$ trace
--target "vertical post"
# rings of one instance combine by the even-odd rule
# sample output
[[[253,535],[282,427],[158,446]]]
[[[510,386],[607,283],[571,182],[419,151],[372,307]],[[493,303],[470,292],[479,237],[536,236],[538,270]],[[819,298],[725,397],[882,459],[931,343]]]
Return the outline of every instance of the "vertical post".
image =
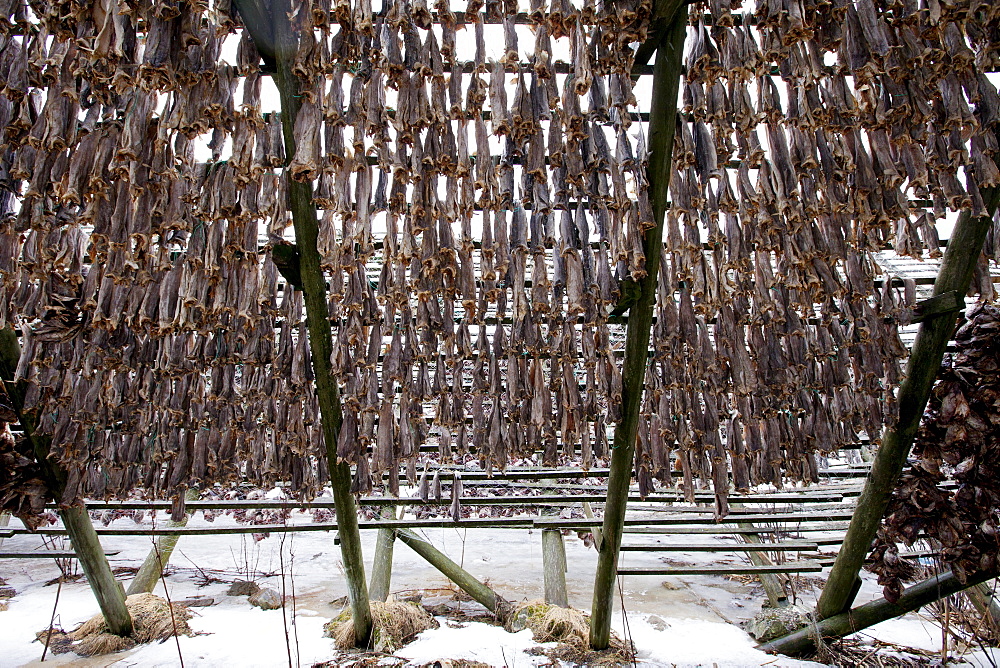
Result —
[[[120,636],[130,636],[133,629],[132,620],[125,603],[124,589],[115,579],[100,542],[86,509],[81,505],[58,510],[89,584],[97,600],[110,632]],[[23,381],[17,384],[13,380],[20,353],[20,349],[15,332],[9,328],[2,328],[0,332],[0,375],[24,433],[31,445],[36,461],[40,466],[49,493],[60,499],[65,485],[66,475],[59,465],[49,460],[50,440],[34,433],[35,421],[33,415],[23,412],[25,388]]]
[[[379,528],[375,551],[369,593],[370,600],[383,602],[387,599],[390,589],[393,554],[396,532],[394,528]],[[396,511],[394,506],[384,506],[381,515],[383,519],[395,519]]]
[[[569,607],[566,580],[567,563],[563,538],[561,531],[557,529],[542,529],[542,546],[544,591],[545,603],[561,607]]]
[[[856,594],[855,582],[874,538],[892,493],[902,472],[956,322],[956,313],[950,312],[935,315],[921,322],[907,365],[905,377],[898,391],[898,417],[894,425],[886,430],[861,494],[843,543],[817,604],[817,615],[820,620],[848,611]],[[981,189],[988,214],[977,218],[967,210],[960,215],[946,249],[934,287],[934,297],[955,290],[960,296],[967,293],[1000,197],[1000,188]]]
[[[650,150],[648,171],[649,191],[655,226],[647,232],[644,241],[646,276],[638,283],[639,297],[629,310],[623,373],[622,418],[615,428],[602,533],[603,537],[595,577],[589,645],[597,651],[609,647],[617,566],[632,470],[654,306],[656,301],[657,277],[662,247],[663,220],[668,192],[670,170],[677,116],[677,101],[687,20],[687,7],[671,0],[660,0],[656,11],[662,16],[669,16],[669,7],[678,7],[657,48],[649,126]]]
[[[129,596],[142,593],[151,593],[155,587],[179,540],[181,534],[166,534],[159,536],[156,540],[156,544],[152,547],[139,570],[127,589],[126,595]],[[187,501],[193,501],[198,499],[200,492],[197,488],[187,489],[186,496]],[[168,522],[168,527],[182,527],[187,525],[189,515],[186,514],[181,520]]]
[[[365,646],[370,641],[372,622],[355,500],[351,492],[351,466],[337,457],[337,440],[342,421],[342,410],[338,386],[330,362],[333,345],[327,300],[326,281],[321,268],[317,244],[318,224],[312,198],[312,183],[293,180],[287,175],[288,203],[291,211],[300,267],[307,328],[319,407],[340,539],[342,558],[346,576],[357,646]],[[294,128],[301,101],[299,82],[292,69],[297,50],[297,38],[292,31],[289,0],[236,0],[235,4],[262,57],[273,59],[276,66],[274,81],[279,92],[283,135],[287,163],[292,160],[296,152]]]

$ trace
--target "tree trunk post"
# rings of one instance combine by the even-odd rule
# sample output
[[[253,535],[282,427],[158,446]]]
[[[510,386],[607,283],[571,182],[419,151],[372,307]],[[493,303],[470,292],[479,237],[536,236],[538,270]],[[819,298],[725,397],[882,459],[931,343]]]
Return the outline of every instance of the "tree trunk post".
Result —
[[[121,584],[116,581],[111,568],[89,516],[84,505],[58,509],[59,513],[88,582],[97,600],[110,632],[123,637],[131,635],[133,628],[132,620],[125,603],[125,595]],[[20,348],[14,329],[4,328],[0,330],[0,376],[25,435],[31,445],[36,461],[40,466],[49,493],[56,499],[62,498],[67,473],[48,457],[51,443],[48,438],[34,433],[35,421],[34,416],[24,412],[25,382],[14,383],[15,370],[20,356]]]
[[[384,602],[388,597],[390,590],[394,545],[396,536],[396,530],[392,528],[379,528],[374,556],[369,592],[370,600]],[[396,512],[394,506],[384,506],[380,515],[385,519],[395,519]]]
[[[557,529],[542,529],[542,544],[544,593],[545,603],[561,607],[569,607],[566,580],[567,563],[563,538],[561,531]]]
[[[907,365],[905,377],[898,391],[898,417],[894,426],[886,430],[861,494],[842,546],[817,604],[817,617],[823,619],[842,613],[850,607],[856,592],[855,583],[864,560],[870,549],[891,496],[901,474],[921,421],[926,404],[956,322],[956,313],[950,312],[937,315],[921,322]],[[988,214],[977,218],[968,211],[962,212],[955,226],[934,285],[934,297],[955,290],[960,296],[967,293],[1000,197],[1000,187],[981,190]]]
[[[815,649],[819,639],[825,640],[841,638],[886,620],[893,619],[997,576],[997,572],[976,574],[963,583],[950,571],[930,578],[906,589],[895,604],[882,598],[860,606],[852,610],[829,617],[782,637],[758,646],[763,651],[788,655],[800,655]]]
[[[317,247],[318,225],[312,194],[312,183],[293,180],[287,177],[288,196],[299,259],[308,335],[327,459],[335,505],[342,554],[357,645],[366,647],[371,637],[372,621],[355,500],[351,492],[351,471],[349,463],[337,459],[337,441],[342,421],[342,410],[338,386],[330,362],[333,345],[328,308],[326,282],[320,263],[321,258]],[[273,58],[276,65],[274,80],[279,92],[286,165],[290,163],[296,152],[294,129],[296,117],[302,104],[298,80],[292,69],[297,50],[297,38],[292,32],[289,1],[235,0],[235,4],[261,55]]]
[[[142,565],[126,591],[127,596],[144,593],[151,593],[155,587],[180,538],[179,534],[166,534],[158,537],[155,544],[148,553]],[[191,501],[197,500],[200,495],[199,489],[192,488],[185,491],[186,500]],[[189,517],[188,513],[181,520],[168,522],[168,527],[181,527],[186,526]]]
[[[639,297],[629,310],[623,371],[622,416],[614,434],[600,549],[594,587],[589,644],[596,651],[609,647],[615,583],[625,514],[631,480],[643,387],[644,383],[662,247],[663,221],[667,198],[677,116],[677,101],[687,23],[687,7],[674,0],[659,0],[655,10],[657,17],[674,16],[657,49],[649,126],[650,152],[648,171],[649,191],[655,226],[646,232],[644,244],[646,275],[638,284]]]

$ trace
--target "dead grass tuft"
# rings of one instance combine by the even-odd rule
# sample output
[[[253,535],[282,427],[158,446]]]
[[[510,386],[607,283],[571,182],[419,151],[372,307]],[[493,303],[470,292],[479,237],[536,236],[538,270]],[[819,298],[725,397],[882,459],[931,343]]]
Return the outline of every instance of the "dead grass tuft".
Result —
[[[374,651],[391,653],[409,642],[422,631],[438,627],[438,622],[418,604],[407,602],[400,602],[390,599],[385,602],[371,602],[373,625],[371,647]],[[341,650],[352,649],[355,644],[355,632],[350,610],[347,609],[325,626],[326,635],[334,639],[336,647]]]
[[[540,601],[532,601],[519,605],[512,616],[516,620],[523,620],[524,624],[533,631],[535,641],[542,643],[557,643],[556,647],[551,649],[539,648],[538,653],[547,657],[554,662],[558,660],[575,664],[593,666],[613,666],[633,664],[634,652],[620,637],[612,633],[610,648],[598,652],[589,647],[589,616],[579,610],[550,605]]]
[[[109,632],[103,615],[99,614],[86,621],[71,633],[65,634],[60,631],[53,631],[51,635],[47,629],[35,634],[43,644],[49,637],[51,649],[57,653],[72,651],[83,656],[95,656],[127,650],[137,645],[168,638],[174,634],[175,623],[177,634],[191,635],[192,631],[187,622],[192,613],[185,607],[174,605],[172,618],[170,605],[163,599],[152,594],[145,593],[129,596],[125,601],[133,622],[133,634],[125,638]]]

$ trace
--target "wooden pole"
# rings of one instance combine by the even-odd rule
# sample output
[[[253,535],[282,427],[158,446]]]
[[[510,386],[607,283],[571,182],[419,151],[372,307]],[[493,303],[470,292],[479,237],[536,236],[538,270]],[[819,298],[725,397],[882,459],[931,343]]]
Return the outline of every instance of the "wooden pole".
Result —
[[[980,615],[982,615],[985,621],[995,633],[1000,632],[1000,605],[995,596],[996,581],[992,585],[988,582],[983,582],[967,590],[966,594],[972,604]]]
[[[110,632],[120,636],[130,636],[133,629],[132,620],[125,603],[125,595],[122,586],[115,579],[104,551],[85,507],[73,506],[58,511],[89,584],[97,600]],[[35,434],[34,429],[36,422],[34,416],[24,411],[25,381],[14,383],[15,370],[20,356],[20,348],[14,329],[4,328],[0,330],[0,376],[25,435],[31,445],[36,461],[39,465],[49,493],[56,499],[61,498],[65,487],[66,473],[48,457],[51,444],[49,438]]]
[[[544,591],[545,603],[561,607],[569,607],[566,580],[567,563],[564,543],[561,531],[557,529],[542,529],[542,546]]]
[[[761,645],[757,648],[764,651],[789,655],[800,655],[815,649],[819,637],[824,640],[840,638],[886,620],[895,618],[997,576],[997,572],[981,573],[971,577],[964,584],[949,570],[906,589],[896,603],[890,603],[884,598],[865,604],[854,609],[822,620],[790,634]]]
[[[646,275],[638,284],[639,296],[629,310],[623,371],[622,418],[614,432],[601,544],[594,587],[589,645],[597,651],[609,647],[617,566],[625,514],[631,480],[640,409],[645,375],[662,245],[663,219],[666,206],[677,116],[677,97],[681,72],[683,47],[687,26],[687,7],[671,0],[662,0],[657,6],[658,15],[669,16],[672,7],[674,17],[657,50],[654,74],[649,128],[650,150],[648,171],[649,191],[655,226],[647,231],[644,241]]]
[[[956,319],[955,312],[946,312],[921,322],[908,362],[905,377],[898,391],[898,417],[894,425],[886,430],[861,494],[843,543],[817,604],[817,617],[823,619],[839,614],[849,608],[857,591],[856,581],[864,560],[870,549],[890,498],[905,464],[949,340],[954,330]],[[977,218],[966,210],[960,215],[946,249],[933,292],[934,297],[952,291],[966,295],[1000,196],[1000,187],[981,190],[988,214]]]
[[[181,534],[164,534],[157,537],[156,544],[152,547],[139,570],[126,591],[127,596],[143,593],[151,593],[155,587],[179,540]],[[194,501],[200,496],[200,490],[192,488],[186,491],[186,500]],[[187,525],[189,514],[180,520],[167,522],[169,527],[183,527]]]
[[[370,600],[384,602],[390,593],[391,574],[394,546],[396,535],[396,530],[392,528],[380,528],[377,537],[369,591]],[[381,513],[383,518],[390,519],[396,519],[396,512],[394,506],[384,506]]]
[[[342,421],[342,410],[338,384],[334,377],[330,361],[333,347],[328,308],[326,282],[320,263],[321,258],[317,246],[318,224],[312,198],[312,184],[287,177],[289,206],[292,216],[301,275],[307,327],[317,395],[339,531],[340,542],[357,645],[366,646],[370,641],[372,622],[355,500],[351,492],[351,466],[337,457],[337,440]],[[283,133],[287,167],[296,153],[294,128],[301,101],[298,79],[292,70],[297,49],[297,37],[293,34],[289,18],[290,1],[236,0],[235,4],[262,57],[273,60],[277,70],[273,78],[279,92]]]
[[[474,599],[495,615],[502,624],[506,624],[513,609],[512,605],[489,587],[481,582],[428,542],[409,529],[401,528],[396,531],[397,537],[408,546]]]

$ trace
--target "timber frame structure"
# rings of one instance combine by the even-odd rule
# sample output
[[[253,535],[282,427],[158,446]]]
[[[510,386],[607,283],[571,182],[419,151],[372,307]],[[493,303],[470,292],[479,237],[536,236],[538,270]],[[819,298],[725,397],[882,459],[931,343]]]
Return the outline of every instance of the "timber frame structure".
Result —
[[[56,501],[111,629],[126,636],[132,626],[81,499],[142,494],[172,499],[180,516],[188,490],[217,482],[289,483],[306,499],[331,486],[358,645],[371,635],[370,597],[383,597],[391,558],[381,560],[370,592],[361,556],[356,497],[383,485],[398,495],[401,472],[413,484],[425,445],[442,461],[474,455],[488,473],[532,457],[548,466],[611,461],[593,597],[591,647],[607,648],[621,539],[632,478],[644,497],[680,467],[685,495],[693,501],[696,482],[713,485],[717,518],[730,514],[729,490],[817,478],[816,456],[855,444],[862,434],[879,443],[878,455],[816,614],[820,621],[848,613],[859,571],[903,466],[965,294],[992,298],[991,263],[996,263],[1000,97],[987,74],[1000,66],[1000,11],[987,1],[928,6],[860,0],[760,4],[740,14],[743,2],[641,0],[529,3],[470,0],[463,13],[448,1],[386,0],[377,12],[367,0],[264,0],[71,3],[12,1],[4,6],[2,29],[0,293],[0,371],[21,436],[4,440],[3,507],[32,523],[47,501]],[[878,254],[937,258],[937,224],[950,212],[960,212],[929,301],[919,303],[916,283],[882,269]],[[399,537],[502,619],[510,604],[404,527],[380,536],[385,551]],[[905,374],[900,327],[921,323]],[[636,79],[652,74],[649,112],[638,111]],[[453,485],[453,517],[461,517],[461,485]],[[265,89],[279,101],[268,113]]]

